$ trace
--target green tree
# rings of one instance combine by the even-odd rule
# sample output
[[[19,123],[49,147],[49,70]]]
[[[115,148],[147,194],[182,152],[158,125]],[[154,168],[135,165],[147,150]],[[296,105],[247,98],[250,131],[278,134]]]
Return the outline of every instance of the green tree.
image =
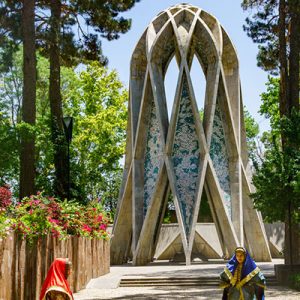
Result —
[[[299,112],[294,111],[291,116],[291,118],[286,118],[282,119],[279,125],[280,129],[285,134],[289,146],[283,151],[283,150],[275,136],[269,146],[266,150],[264,159],[261,165],[256,165],[256,171],[253,177],[253,182],[257,190],[252,196],[256,207],[263,212],[266,221],[270,222],[285,221],[286,217],[286,201],[288,198],[291,203],[291,207],[300,207],[300,175],[300,148],[291,146],[289,145],[300,144],[300,116]],[[300,223],[300,216],[298,208],[290,211],[294,223]]]
[[[56,194],[62,198],[66,197],[68,185],[65,175],[67,171],[66,144],[64,137],[62,121],[63,114],[60,87],[60,68],[61,64],[72,65],[78,57],[89,60],[97,60],[104,65],[108,61],[102,56],[101,49],[101,45],[98,34],[89,34],[88,31],[94,31],[109,40],[117,39],[120,33],[125,33],[130,29],[131,21],[118,16],[119,12],[123,12],[129,9],[135,4],[136,0],[131,0],[123,2],[113,0],[100,2],[90,1],[68,1],[54,0],[52,1],[41,1],[44,6],[50,8],[50,22],[49,35],[46,27],[43,31],[45,41],[49,42],[49,50],[43,46],[44,54],[49,55],[50,67],[50,75],[49,96],[51,111],[51,116],[52,140],[54,147],[54,158],[56,177]],[[72,28],[75,24],[78,27],[79,39],[76,40]],[[85,24],[86,31],[82,30],[81,21]]]
[[[72,196],[83,202],[96,198],[100,198],[106,208],[113,211],[117,201],[122,171],[120,161],[124,153],[127,92],[119,80],[115,71],[110,72],[98,63],[92,63],[82,71],[76,71],[72,68],[62,67],[61,78],[61,89],[65,114],[72,114],[75,120],[74,132],[71,151]],[[18,176],[18,161],[19,133],[22,128],[20,116],[20,109],[22,101],[22,50],[14,54],[14,65],[10,66],[9,72],[0,73],[0,158],[0,182],[13,183],[15,192],[17,188]],[[37,111],[35,131],[36,139],[36,189],[44,192],[49,195],[53,195],[55,178],[53,160],[54,154],[53,145],[51,141],[51,117],[48,94],[49,84],[49,61],[38,54],[37,59]]]
[[[296,152],[300,145],[298,142],[294,142],[289,136],[289,131],[284,124],[290,117],[290,122],[293,124],[294,114],[299,115],[299,72],[300,50],[300,6],[298,0],[243,0],[242,7],[246,10],[256,11],[250,15],[246,20],[246,25],[244,28],[253,41],[259,44],[258,64],[267,71],[279,73],[280,77],[279,82],[279,93],[277,101],[279,109],[280,121],[279,131],[281,140],[277,153],[281,152],[285,162],[288,154]],[[299,224],[294,224],[292,216],[299,211],[299,206],[294,206],[294,201],[289,197],[276,198],[283,204],[285,215],[285,264],[291,264],[300,263],[299,257],[295,253],[300,246],[299,229]],[[291,182],[292,176],[285,176],[285,183],[287,187]],[[256,196],[260,191],[263,195],[263,190],[258,190],[264,186],[261,183],[257,188]],[[277,168],[275,161],[270,160],[266,155],[266,161],[273,162],[273,169]],[[262,198],[256,197],[256,206]],[[269,146],[275,148],[276,141]],[[289,170],[286,166],[284,169],[289,175]],[[257,169],[257,172],[262,172],[263,169]],[[268,186],[267,180],[264,185]]]
[[[127,32],[131,26],[131,20],[119,16],[119,14],[132,8],[138,0],[119,1],[115,0],[105,1],[80,1],[40,0],[35,2],[36,7],[35,9],[36,43],[39,50],[45,57],[49,58],[50,64],[50,75],[49,94],[51,113],[51,125],[54,161],[55,169],[55,180],[56,194],[62,198],[66,196],[68,187],[67,182],[65,177],[67,160],[66,157],[66,143],[64,137],[62,122],[63,116],[61,94],[60,92],[61,66],[74,66],[81,62],[93,60],[97,60],[103,65],[107,63],[107,58],[102,55],[100,37],[110,40],[117,39],[121,33]],[[9,58],[9,63],[12,63],[11,54],[23,40],[23,36],[20,28],[23,5],[24,1],[7,1],[0,1],[0,30],[3,35],[2,41],[0,38],[0,48],[4,49],[0,55],[3,54],[1,58]]]
[[[257,147],[257,143],[259,131],[259,125],[251,115],[248,110],[244,106],[244,118],[246,133],[246,138],[248,151],[249,157],[251,161],[255,161],[260,154],[256,151],[258,151]]]
[[[19,44],[23,42],[23,70],[24,74],[23,79],[23,94],[22,98],[23,104],[20,108],[21,112],[20,115],[24,123],[23,129],[21,132],[19,149],[20,153],[20,197],[33,194],[35,190],[34,184],[35,178],[35,159],[34,155],[35,143],[33,131],[31,127],[35,125],[35,93],[36,89],[35,85],[36,77],[35,40],[35,19],[34,15],[35,7],[35,1],[29,0],[27,1],[0,1],[0,37],[0,45],[1,49],[0,53],[1,67],[2,71],[8,72],[13,63],[13,57],[18,48]]]
[[[73,139],[72,141],[71,156],[73,157],[71,167],[72,173],[72,194],[83,201],[91,199],[100,198],[109,206],[114,206],[113,201],[116,201],[119,188],[121,168],[119,162],[124,154],[125,148],[125,130],[127,119],[127,107],[126,109],[127,94],[115,71],[110,72],[98,63],[95,62],[88,65],[86,69],[74,77],[66,74],[63,78],[62,91],[64,101],[64,110],[66,114],[73,115],[74,119]]]
[[[13,186],[13,192],[18,194],[18,190],[19,158],[19,143],[18,124],[21,120],[22,85],[22,56],[20,51],[19,54],[14,53],[13,58],[15,65],[11,65],[6,68],[2,68],[2,72],[0,74],[0,185],[5,184],[9,184]]]
[[[269,120],[271,129],[273,135],[279,136],[280,134],[279,128],[280,126],[280,122],[279,103],[278,101],[279,97],[279,93],[280,79],[278,78],[269,76],[268,78],[268,82],[266,84],[266,92],[262,93],[261,96],[261,100],[262,102],[260,106],[259,113]]]

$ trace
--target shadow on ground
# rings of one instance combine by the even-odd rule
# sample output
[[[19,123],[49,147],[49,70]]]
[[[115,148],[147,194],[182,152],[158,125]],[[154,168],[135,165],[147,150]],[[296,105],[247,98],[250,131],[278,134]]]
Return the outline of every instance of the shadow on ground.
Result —
[[[145,293],[139,291],[125,295],[119,296],[115,295],[105,296],[100,296],[101,292],[99,289],[99,298],[96,296],[85,298],[85,300],[106,300],[110,299],[119,300],[123,299],[146,300],[144,299],[153,300],[160,299],[164,300],[171,299],[188,299],[211,300],[222,299],[222,291],[217,289],[202,289],[204,290],[188,289],[189,288],[182,289],[168,288],[168,291],[164,288],[156,288],[151,295],[151,291],[145,291]],[[266,299],[279,300],[300,300],[300,292],[295,290],[288,289],[283,287],[272,287],[266,291]]]

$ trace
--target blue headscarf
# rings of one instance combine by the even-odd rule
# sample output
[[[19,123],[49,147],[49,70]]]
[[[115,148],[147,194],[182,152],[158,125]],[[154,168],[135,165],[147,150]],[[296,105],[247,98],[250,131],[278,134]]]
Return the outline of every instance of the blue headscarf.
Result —
[[[238,247],[237,249],[243,249],[245,253],[245,262],[244,260],[241,276],[241,280],[257,268],[257,266],[255,262],[251,257],[248,252],[245,248]],[[238,262],[236,258],[236,251],[232,257],[229,261],[226,266],[232,275],[233,276],[236,269],[238,265]]]

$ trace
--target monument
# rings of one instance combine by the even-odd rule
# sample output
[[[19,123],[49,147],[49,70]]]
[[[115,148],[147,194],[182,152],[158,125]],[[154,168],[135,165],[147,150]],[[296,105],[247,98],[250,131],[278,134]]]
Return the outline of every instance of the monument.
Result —
[[[202,194],[206,193],[224,256],[228,258],[237,246],[245,245],[257,261],[271,261],[271,256],[265,231],[260,214],[254,208],[249,194],[252,190],[250,182],[239,68],[236,50],[226,32],[215,17],[197,7],[187,4],[181,4],[171,7],[157,15],[146,29],[136,46],[131,59],[126,154],[124,172],[111,244],[111,263],[120,264],[131,258],[134,265],[145,265],[153,259],[158,237],[170,191],[174,198],[174,203],[186,260],[186,264],[190,264],[196,226]],[[204,115],[201,121],[190,73],[194,56],[198,59],[206,79]],[[170,122],[168,116],[164,80],[170,61],[175,56],[179,69],[179,76],[174,85],[176,89]]]

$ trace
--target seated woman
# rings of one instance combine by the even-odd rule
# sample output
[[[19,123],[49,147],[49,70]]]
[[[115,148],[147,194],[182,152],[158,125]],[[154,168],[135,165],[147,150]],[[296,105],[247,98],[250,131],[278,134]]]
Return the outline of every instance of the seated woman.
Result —
[[[221,283],[220,287],[224,289],[222,300],[264,300],[265,279],[263,275],[252,258],[250,256],[246,249],[242,247],[238,247],[235,251],[234,255],[227,264],[223,271],[220,275]]]
[[[42,287],[40,296],[40,300],[73,300],[73,296],[68,283],[67,279],[71,271],[71,262],[66,259],[62,258],[56,258],[53,263],[52,263],[48,272],[45,280]]]

